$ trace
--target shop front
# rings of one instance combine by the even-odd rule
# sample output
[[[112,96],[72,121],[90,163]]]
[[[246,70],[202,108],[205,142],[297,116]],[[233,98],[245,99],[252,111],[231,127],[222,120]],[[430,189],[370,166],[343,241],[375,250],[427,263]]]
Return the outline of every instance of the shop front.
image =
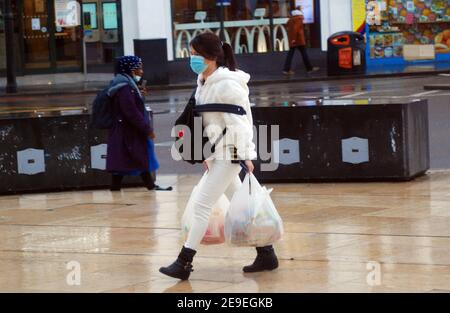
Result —
[[[379,66],[393,64],[402,64],[406,65],[421,62],[429,62],[450,61],[450,5],[448,0],[381,0],[373,1],[363,0],[365,4],[367,19],[367,24],[365,30],[367,34],[367,57],[369,66]]]
[[[113,68],[112,64],[115,58],[123,54],[123,45],[121,15],[121,1],[82,0],[82,8],[84,20],[84,29],[86,45],[86,54],[88,71],[93,72],[110,72]]]
[[[94,1],[54,0],[11,0],[14,14],[14,36],[17,70],[19,75],[42,74],[72,72],[82,72],[84,63],[83,42],[83,36],[86,36],[86,57],[89,70],[96,70],[91,66],[112,64],[115,54],[120,53],[119,18],[119,3],[115,1]],[[0,44],[3,48],[0,53],[0,70],[5,67],[5,55],[3,21],[0,16]],[[2,13],[4,10],[4,0],[0,0],[0,6]],[[90,25],[82,25],[85,20]]]
[[[320,48],[320,25],[319,0],[208,0],[204,1],[190,0],[172,0],[172,12],[174,51],[175,58],[180,59],[189,57],[189,42],[197,35],[204,32],[212,32],[218,34],[223,34],[223,40],[230,44],[236,54],[247,54],[289,51],[288,36],[286,26],[290,13],[297,5],[303,5],[306,26],[305,30],[308,46],[314,48]]]

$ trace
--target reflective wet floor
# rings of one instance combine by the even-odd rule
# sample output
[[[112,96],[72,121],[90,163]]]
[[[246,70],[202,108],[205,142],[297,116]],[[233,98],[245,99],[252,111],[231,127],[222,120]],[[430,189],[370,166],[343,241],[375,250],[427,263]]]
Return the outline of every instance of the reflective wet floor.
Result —
[[[411,183],[308,184],[270,185],[274,189],[273,199],[284,221],[286,234],[275,246],[280,262],[280,268],[272,272],[244,274],[241,266],[251,263],[255,255],[253,248],[238,248],[225,245],[200,247],[194,262],[194,269],[189,282],[181,282],[158,273],[159,267],[171,263],[181,248],[180,219],[192,188],[199,179],[198,175],[160,176],[160,183],[174,185],[174,192],[150,192],[144,189],[126,189],[121,192],[93,191],[0,197],[0,292],[253,292],[427,292],[450,291],[450,172],[434,172]]]

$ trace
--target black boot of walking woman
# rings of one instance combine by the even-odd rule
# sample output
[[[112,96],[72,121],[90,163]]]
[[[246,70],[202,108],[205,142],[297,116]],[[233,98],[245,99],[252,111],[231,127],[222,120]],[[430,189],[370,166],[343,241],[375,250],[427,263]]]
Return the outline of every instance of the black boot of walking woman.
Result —
[[[272,246],[267,246],[263,247],[256,247],[257,252],[257,256],[253,264],[243,268],[244,273],[251,273],[269,270],[270,271],[278,268],[278,260],[274,250]]]
[[[194,255],[195,257],[196,251],[183,246],[183,247],[176,261],[167,267],[162,267],[158,270],[162,273],[168,276],[182,280],[188,280],[190,275],[193,270],[192,263]]]

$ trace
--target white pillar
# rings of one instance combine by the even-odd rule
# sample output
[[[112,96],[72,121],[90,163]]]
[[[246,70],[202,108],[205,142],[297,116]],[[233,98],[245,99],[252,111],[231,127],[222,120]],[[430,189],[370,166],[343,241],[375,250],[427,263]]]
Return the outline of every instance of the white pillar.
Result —
[[[122,0],[122,12],[124,28],[124,38],[125,54],[134,54],[134,48],[133,39],[167,39],[167,51],[169,60],[173,60],[172,20],[171,7],[171,1],[165,0]]]
[[[327,41],[328,37],[334,33],[342,31],[352,31],[352,0],[320,0],[320,6],[322,37],[322,50],[325,51],[327,50]]]
[[[133,39],[138,38],[139,32],[139,25],[137,17],[137,0],[122,0],[122,18],[123,30],[124,52],[125,55],[134,55],[134,48]]]

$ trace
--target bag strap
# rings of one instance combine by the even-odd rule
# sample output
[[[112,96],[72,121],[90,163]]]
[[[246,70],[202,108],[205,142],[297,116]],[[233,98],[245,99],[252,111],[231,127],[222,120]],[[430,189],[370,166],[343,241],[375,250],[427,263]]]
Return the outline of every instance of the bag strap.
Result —
[[[242,116],[247,114],[247,113],[244,108],[240,106],[231,104],[219,103],[210,103],[202,105],[197,106],[195,96],[197,88],[193,90],[193,92],[189,100],[189,101],[193,103],[194,107],[194,112],[199,113],[210,112],[214,112],[229,113]]]
[[[208,112],[216,112],[229,113],[242,116],[247,114],[245,110],[245,109],[240,106],[236,105],[219,103],[209,103],[211,104],[206,104],[194,107],[194,111],[197,113]]]
[[[190,97],[189,102],[193,103],[194,108],[193,109],[195,113],[214,112],[228,113],[243,116],[247,114],[244,108],[240,106],[236,105],[220,103],[211,103],[198,106],[196,104],[195,94],[197,89],[195,89]],[[227,132],[227,128],[225,128],[222,133],[216,141],[211,147],[215,147],[221,139],[225,136]]]

